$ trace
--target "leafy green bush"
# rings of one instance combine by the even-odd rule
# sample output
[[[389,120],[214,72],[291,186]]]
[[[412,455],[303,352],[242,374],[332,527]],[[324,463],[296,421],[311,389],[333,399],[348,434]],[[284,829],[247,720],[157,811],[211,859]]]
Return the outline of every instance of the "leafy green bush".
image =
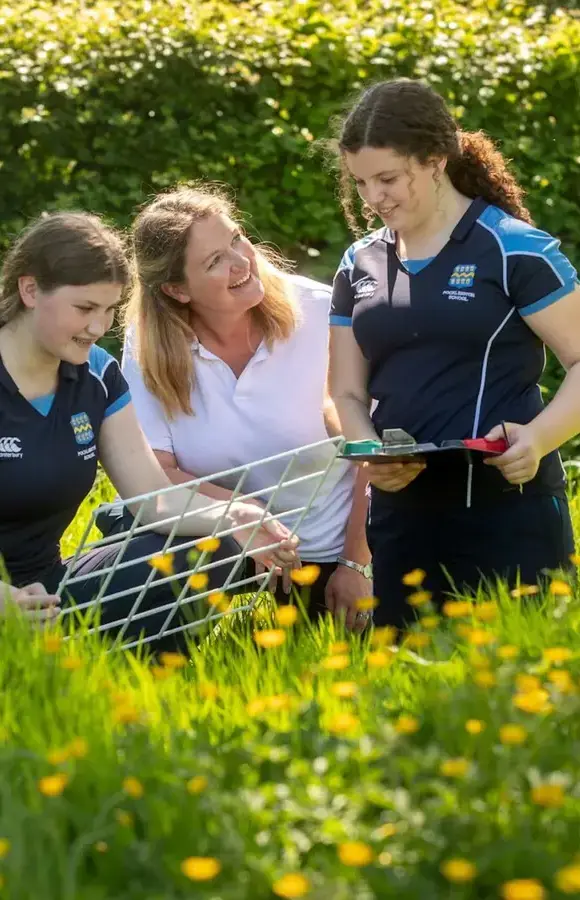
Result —
[[[31,216],[48,208],[77,206],[102,213],[124,226],[146,196],[177,181],[199,177],[226,181],[234,186],[253,233],[280,246],[312,274],[330,278],[349,238],[337,203],[334,176],[311,150],[315,140],[329,135],[329,119],[342,109],[353,91],[374,80],[394,76],[425,77],[445,95],[466,129],[482,128],[500,141],[529,193],[529,203],[540,226],[560,236],[573,261],[580,264],[580,215],[576,206],[580,176],[580,118],[576,112],[580,71],[580,20],[563,11],[551,13],[516,0],[391,0],[369,0],[363,5],[350,0],[245,2],[166,0],[61,0],[21,0],[0,9],[0,161],[3,189],[2,245]]]

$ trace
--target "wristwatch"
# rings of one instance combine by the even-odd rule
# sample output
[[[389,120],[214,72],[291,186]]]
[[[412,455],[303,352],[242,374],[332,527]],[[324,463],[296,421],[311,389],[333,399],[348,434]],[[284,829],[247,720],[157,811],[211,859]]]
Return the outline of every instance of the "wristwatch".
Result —
[[[338,564],[355,570],[369,580],[372,580],[373,574],[372,566],[370,563],[364,566],[358,563],[340,556],[336,559]]]

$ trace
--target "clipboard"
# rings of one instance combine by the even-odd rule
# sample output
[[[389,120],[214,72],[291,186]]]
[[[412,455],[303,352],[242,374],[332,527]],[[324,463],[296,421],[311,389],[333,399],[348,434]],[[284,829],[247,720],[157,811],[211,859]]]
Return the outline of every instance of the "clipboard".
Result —
[[[446,440],[437,444],[433,442],[419,443],[402,429],[387,429],[382,432],[382,440],[367,440],[346,442],[339,457],[355,462],[389,463],[400,462],[409,462],[415,459],[422,459],[432,454],[451,453],[458,453],[471,459],[473,454],[481,458],[500,455],[508,449],[509,443],[504,439],[489,441],[483,438],[456,440]]]

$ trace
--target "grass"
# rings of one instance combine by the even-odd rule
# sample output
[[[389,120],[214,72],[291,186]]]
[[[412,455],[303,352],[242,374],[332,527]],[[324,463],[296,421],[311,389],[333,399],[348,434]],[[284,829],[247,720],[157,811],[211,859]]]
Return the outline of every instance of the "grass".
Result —
[[[219,638],[191,651],[191,659],[170,655],[154,666],[132,655],[108,654],[90,636],[72,645],[55,635],[33,633],[15,617],[4,624],[0,657],[0,762],[0,896],[23,900],[178,900],[272,900],[277,897],[344,900],[382,898],[429,900],[558,898],[580,893],[580,648],[580,600],[574,582],[557,577],[544,597],[514,598],[500,585],[468,607],[451,606],[438,621],[427,604],[418,608],[421,619],[397,654],[389,650],[390,634],[378,631],[361,642],[329,624],[312,629],[300,624],[282,628],[268,608],[243,621],[231,619]],[[281,642],[268,650],[257,645],[255,632],[274,633]],[[577,523],[580,503],[575,495],[572,509]]]

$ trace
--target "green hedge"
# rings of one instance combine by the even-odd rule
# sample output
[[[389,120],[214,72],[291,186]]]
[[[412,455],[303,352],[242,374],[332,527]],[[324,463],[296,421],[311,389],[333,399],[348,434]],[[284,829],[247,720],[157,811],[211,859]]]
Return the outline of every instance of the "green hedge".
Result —
[[[519,0],[365,0],[243,2],[208,2],[204,0],[60,0],[22,0],[0,10],[0,170],[3,206],[0,246],[32,216],[44,209],[75,206],[105,213],[120,225],[127,225],[136,205],[153,192],[179,180],[200,177],[227,181],[235,187],[254,234],[278,245],[315,276],[330,277],[349,238],[337,202],[334,176],[312,151],[313,141],[329,134],[329,120],[358,88],[376,79],[397,76],[425,77],[446,95],[465,128],[482,128],[499,140],[529,192],[529,203],[540,226],[559,235],[569,255],[580,266],[580,215],[577,204],[580,175],[580,119],[577,100],[580,80],[580,19],[567,12],[548,13]],[[547,380],[559,377],[552,365]]]

